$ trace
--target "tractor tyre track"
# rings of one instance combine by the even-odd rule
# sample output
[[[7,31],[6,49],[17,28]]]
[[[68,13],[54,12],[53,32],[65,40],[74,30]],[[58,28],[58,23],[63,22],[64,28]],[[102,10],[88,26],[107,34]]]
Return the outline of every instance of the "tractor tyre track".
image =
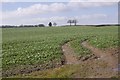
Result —
[[[84,74],[86,75],[83,77],[90,78],[109,78],[114,76],[118,76],[118,71],[116,70],[115,72],[115,69],[119,68],[118,67],[118,60],[116,56],[114,55],[119,52],[118,51],[116,48],[115,50],[113,49],[103,51],[103,50],[96,48],[91,45],[86,41],[84,41],[79,45],[81,45],[85,48],[89,49],[95,57],[98,57],[96,58],[91,58],[91,57],[86,60],[84,60],[84,61],[80,59],[81,60],[78,60],[76,55],[75,54],[74,50],[70,47],[70,42],[66,43],[62,46],[63,54],[65,56],[65,60],[66,64],[74,64],[72,65],[76,64],[84,66],[84,67],[80,69],[83,69],[83,73],[80,74],[85,75]],[[80,73],[74,75],[76,76],[73,77],[80,78],[81,78],[81,75],[78,74]],[[87,73],[86,71],[87,68]],[[84,70],[85,68],[85,72]]]

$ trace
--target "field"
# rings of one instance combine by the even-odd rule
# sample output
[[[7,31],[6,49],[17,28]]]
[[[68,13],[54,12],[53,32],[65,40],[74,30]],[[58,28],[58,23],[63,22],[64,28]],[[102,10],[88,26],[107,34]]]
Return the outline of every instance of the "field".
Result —
[[[58,67],[65,64],[65,61],[62,49],[61,50],[61,46],[67,42],[70,42],[71,47],[73,48],[75,52],[78,57],[83,56],[85,56],[92,53],[91,52],[90,50],[83,47],[82,46],[80,43],[86,40],[92,45],[97,48],[101,49],[116,48],[118,45],[118,40],[119,42],[118,35],[118,26],[114,26],[98,27],[93,27],[91,26],[87,27],[81,26],[83,27],[78,27],[72,26],[74,27],[55,27],[37,28],[6,28],[2,29],[2,42],[3,40],[2,47],[2,52],[3,56],[2,62],[3,76],[5,77],[22,74],[25,73],[25,74],[30,73],[36,71],[44,71],[44,70],[53,68]]]

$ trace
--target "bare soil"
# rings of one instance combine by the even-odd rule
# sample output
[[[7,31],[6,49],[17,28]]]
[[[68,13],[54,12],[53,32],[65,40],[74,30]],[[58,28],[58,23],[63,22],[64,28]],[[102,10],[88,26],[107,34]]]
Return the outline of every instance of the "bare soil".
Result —
[[[71,48],[69,43],[64,44],[62,47],[63,52],[66,59],[66,64],[78,64],[83,66],[82,68],[81,66],[82,72],[82,73],[78,71],[79,72],[75,73],[73,77],[77,77],[78,78],[82,77],[91,78],[109,78],[114,76],[118,76],[118,69],[117,71],[118,67],[118,49],[116,48],[112,48],[104,50],[99,49],[92,46],[86,41],[85,41],[81,43],[82,46],[90,50],[91,50],[92,54],[92,56],[85,60],[82,60],[82,58],[79,60],[78,60],[76,55],[75,54],[74,50]]]
[[[116,68],[118,64],[118,60],[115,55],[115,51],[118,51],[113,49],[112,48],[104,51],[101,50],[90,45],[90,43],[89,45],[87,41],[86,41],[82,43],[83,46],[91,50],[93,54],[94,54],[99,57],[99,59],[103,60],[104,61],[109,64],[109,66],[113,67],[111,68]]]
[[[78,61],[77,58],[75,54],[74,55],[74,50],[70,47],[70,43],[69,42],[65,44],[62,46],[62,48],[65,58],[65,63],[68,64],[78,64],[79,63],[79,59]]]

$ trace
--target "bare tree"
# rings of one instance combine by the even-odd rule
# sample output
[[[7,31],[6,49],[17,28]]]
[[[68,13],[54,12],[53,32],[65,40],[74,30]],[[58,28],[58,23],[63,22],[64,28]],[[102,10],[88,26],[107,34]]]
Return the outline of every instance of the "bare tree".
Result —
[[[54,22],[53,25],[56,26],[58,24]]]
[[[72,23],[72,20],[68,20],[67,23],[70,23],[70,27]]]
[[[73,22],[75,26],[76,26],[78,22],[75,18],[74,20],[68,20],[67,23],[70,23],[70,27]]]
[[[75,19],[74,18],[73,22],[76,27],[76,24],[79,22]]]

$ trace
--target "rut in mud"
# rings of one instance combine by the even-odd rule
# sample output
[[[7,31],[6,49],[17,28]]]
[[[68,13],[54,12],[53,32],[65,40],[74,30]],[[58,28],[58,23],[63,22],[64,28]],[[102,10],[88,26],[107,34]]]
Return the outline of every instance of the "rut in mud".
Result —
[[[115,76],[117,77],[118,75],[118,54],[119,52],[117,48],[116,49],[112,48],[104,50],[99,49],[92,46],[86,41],[85,41],[82,43],[83,47],[84,47],[90,50],[91,50],[91,52],[97,56],[98,58],[99,56],[98,60],[91,60],[95,63],[93,63],[90,61],[86,62],[90,64],[91,63],[93,64],[91,65],[89,66],[92,68],[92,72],[95,73],[89,77],[98,78],[109,78]],[[93,65],[95,66],[92,66]]]
[[[98,57],[100,57],[98,58],[106,62],[107,64],[108,62],[108,65],[114,68],[117,67],[118,63],[118,61],[116,57],[115,57],[113,53],[110,52],[112,51],[103,51],[99,49],[94,47],[87,43],[89,42],[85,41],[81,44],[84,46],[84,47],[90,49],[92,52],[94,54]]]
[[[62,46],[63,53],[65,57],[66,63],[67,64],[77,64],[82,65],[87,67],[87,71],[89,72],[84,72],[84,71],[82,72],[89,75],[86,75],[86,78],[109,78],[113,76],[117,76],[118,75],[118,71],[114,69],[117,69],[118,67],[118,57],[116,56],[119,56],[115,54],[117,53],[118,55],[118,50],[116,49],[112,49],[103,51],[103,50],[96,48],[92,46],[86,41],[83,42],[79,45],[81,45],[85,48],[89,49],[97,58],[92,58],[91,60],[91,57],[88,59],[84,61],[78,60],[76,55],[75,54],[74,50],[70,47],[70,42],[67,43]],[[77,74],[78,75],[73,76],[76,77],[81,77],[81,76]],[[84,67],[83,68],[84,70]]]
[[[79,62],[77,59],[73,49],[70,47],[70,43],[69,42],[67,43],[62,46],[63,54],[65,57],[65,64],[78,64]]]

